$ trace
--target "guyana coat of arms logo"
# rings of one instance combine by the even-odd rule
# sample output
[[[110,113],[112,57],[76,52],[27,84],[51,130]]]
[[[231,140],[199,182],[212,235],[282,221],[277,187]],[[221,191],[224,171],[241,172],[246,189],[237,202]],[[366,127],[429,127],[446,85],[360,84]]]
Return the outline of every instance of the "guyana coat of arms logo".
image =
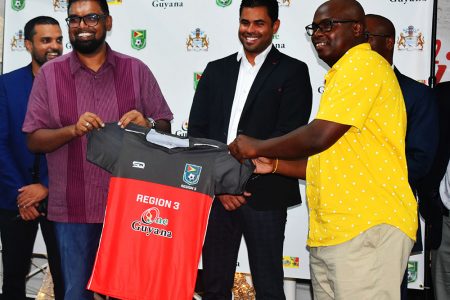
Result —
[[[232,1],[233,0],[216,0],[216,4],[221,7],[226,7],[230,5],[231,5]]]
[[[422,51],[425,43],[425,41],[424,37],[421,31],[412,25],[410,25],[401,32],[398,38],[397,42],[397,46],[398,50],[406,50],[410,51],[413,50],[417,50]]]
[[[11,0],[11,8],[16,11],[19,11],[24,9],[25,5],[25,0]]]
[[[279,6],[283,6],[288,7],[291,5],[291,0],[278,0]]]
[[[67,11],[68,1],[69,0],[52,0],[53,4],[54,11],[65,12]]]
[[[132,30],[131,33],[131,46],[133,49],[140,50],[144,49],[146,45],[146,30]]]
[[[202,168],[203,167],[192,164],[186,164],[183,176],[183,181],[189,185],[196,185],[199,181],[200,176]]]
[[[112,5],[118,4],[122,4],[122,0],[107,0],[108,4],[114,4]]]
[[[193,50],[195,51],[199,51],[204,50],[202,51],[207,51],[209,47],[209,37],[200,28],[196,28],[193,32],[192,30],[191,33],[187,39],[186,44],[186,49],[189,51]]]
[[[26,49],[25,47],[25,43],[23,31],[21,30],[15,33],[15,34],[12,38],[10,45],[11,45],[11,50],[14,51],[22,51]]]

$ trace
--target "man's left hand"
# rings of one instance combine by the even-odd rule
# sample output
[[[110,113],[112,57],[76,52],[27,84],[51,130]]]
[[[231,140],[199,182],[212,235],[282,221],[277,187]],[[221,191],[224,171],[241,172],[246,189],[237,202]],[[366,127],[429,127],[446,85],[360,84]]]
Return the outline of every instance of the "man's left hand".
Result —
[[[45,199],[48,195],[48,188],[43,185],[38,183],[36,184],[32,184],[24,186],[19,189],[19,194],[17,198],[17,203],[19,208],[24,207],[24,208],[32,206],[36,204]]]
[[[19,212],[20,216],[23,220],[28,221],[34,220],[40,216],[40,214],[35,206],[31,205],[33,206],[23,207],[19,207]]]

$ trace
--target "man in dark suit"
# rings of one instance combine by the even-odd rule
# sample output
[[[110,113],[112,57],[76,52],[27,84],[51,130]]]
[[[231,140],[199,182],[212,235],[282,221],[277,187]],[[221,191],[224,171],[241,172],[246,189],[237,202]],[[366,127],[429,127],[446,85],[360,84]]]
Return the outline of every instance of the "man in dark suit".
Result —
[[[439,120],[439,143],[435,158],[430,171],[418,184],[418,195],[421,203],[420,208],[421,214],[425,219],[427,227],[426,243],[425,244],[426,248],[431,250],[431,261],[432,277],[435,299],[442,300],[450,298],[450,257],[449,253],[450,249],[450,224],[449,209],[443,205],[443,200],[449,201],[450,199],[442,199],[443,196],[440,192],[440,185],[444,176],[449,176],[448,171],[448,167],[450,156],[450,82],[444,82],[437,85],[435,89],[436,97],[438,102]]]
[[[21,130],[34,77],[45,62],[62,55],[62,34],[58,21],[50,17],[39,16],[29,21],[25,26],[25,45],[32,58],[31,64],[7,74],[0,76],[0,220],[0,232],[2,245],[3,279],[2,295],[4,300],[26,300],[25,291],[26,276],[29,272],[33,248],[39,224],[46,244],[49,262],[54,284],[55,299],[63,299],[64,292],[59,259],[52,223],[45,218],[38,209],[39,203],[45,200],[48,194],[47,164],[44,156],[31,153],[26,146],[26,136]]]
[[[407,114],[406,149],[406,155],[408,170],[408,177],[409,183],[416,196],[418,181],[426,175],[432,165],[438,142],[438,123],[436,101],[432,90],[428,87],[404,75],[394,66],[394,71],[400,85],[405,103]],[[366,28],[368,40],[372,49],[380,54],[392,65],[395,43],[395,28],[392,22],[388,19],[382,16],[369,13],[366,17]],[[423,251],[420,227],[419,225],[416,242],[411,253]],[[407,269],[402,284],[402,299],[407,299]]]
[[[306,64],[281,53],[272,45],[272,37],[278,30],[280,23],[278,19],[278,4],[276,0],[243,0],[240,9],[240,23],[238,35],[243,47],[239,52],[208,64],[199,83],[190,112],[188,135],[195,137],[211,138],[226,143],[232,142],[239,132],[261,139],[265,139],[285,134],[300,126],[307,124],[310,114],[312,102],[312,93],[308,70]],[[247,245],[252,278],[258,299],[284,299],[282,256],[287,207],[300,203],[298,180],[278,175],[270,174],[251,177],[246,188],[248,193],[245,197],[241,195],[217,195],[211,211],[203,252],[203,275],[205,291],[204,299],[230,299],[239,246],[243,235]]]

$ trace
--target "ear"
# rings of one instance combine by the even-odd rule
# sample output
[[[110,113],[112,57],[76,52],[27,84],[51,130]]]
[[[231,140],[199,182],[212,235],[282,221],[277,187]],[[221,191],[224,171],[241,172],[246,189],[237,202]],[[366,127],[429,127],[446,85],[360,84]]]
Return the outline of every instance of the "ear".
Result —
[[[273,23],[272,28],[273,26],[273,33],[276,34],[279,28],[280,24],[280,20],[278,19]]]
[[[361,37],[361,36],[365,38],[365,27],[363,23],[359,22],[355,22],[352,26],[352,27],[355,37]]]
[[[25,46],[28,52],[31,53],[33,48],[33,45],[31,41],[29,40],[25,40]]]
[[[395,46],[395,38],[393,37],[390,37],[386,38],[386,47],[388,50],[392,50]]]
[[[109,14],[108,16],[106,16],[105,22],[106,30],[109,31],[112,29],[112,18]]]

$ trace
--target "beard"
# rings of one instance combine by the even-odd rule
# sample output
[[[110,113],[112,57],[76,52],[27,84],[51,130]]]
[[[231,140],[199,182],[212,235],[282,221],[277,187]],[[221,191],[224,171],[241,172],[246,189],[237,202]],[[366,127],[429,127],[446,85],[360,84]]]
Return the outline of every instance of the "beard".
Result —
[[[39,66],[41,66],[48,61],[56,57],[49,58],[48,55],[50,53],[57,53],[57,56],[61,56],[62,54],[62,50],[58,49],[53,49],[49,51],[47,51],[44,55],[40,55],[37,53],[32,53],[32,58],[33,56],[34,61],[36,61]]]
[[[72,39],[70,41],[71,44],[73,49],[83,54],[91,54],[101,47],[101,45],[105,42],[106,36],[106,31],[104,31],[103,35],[98,39],[95,38],[91,40],[79,40],[76,36]]]

